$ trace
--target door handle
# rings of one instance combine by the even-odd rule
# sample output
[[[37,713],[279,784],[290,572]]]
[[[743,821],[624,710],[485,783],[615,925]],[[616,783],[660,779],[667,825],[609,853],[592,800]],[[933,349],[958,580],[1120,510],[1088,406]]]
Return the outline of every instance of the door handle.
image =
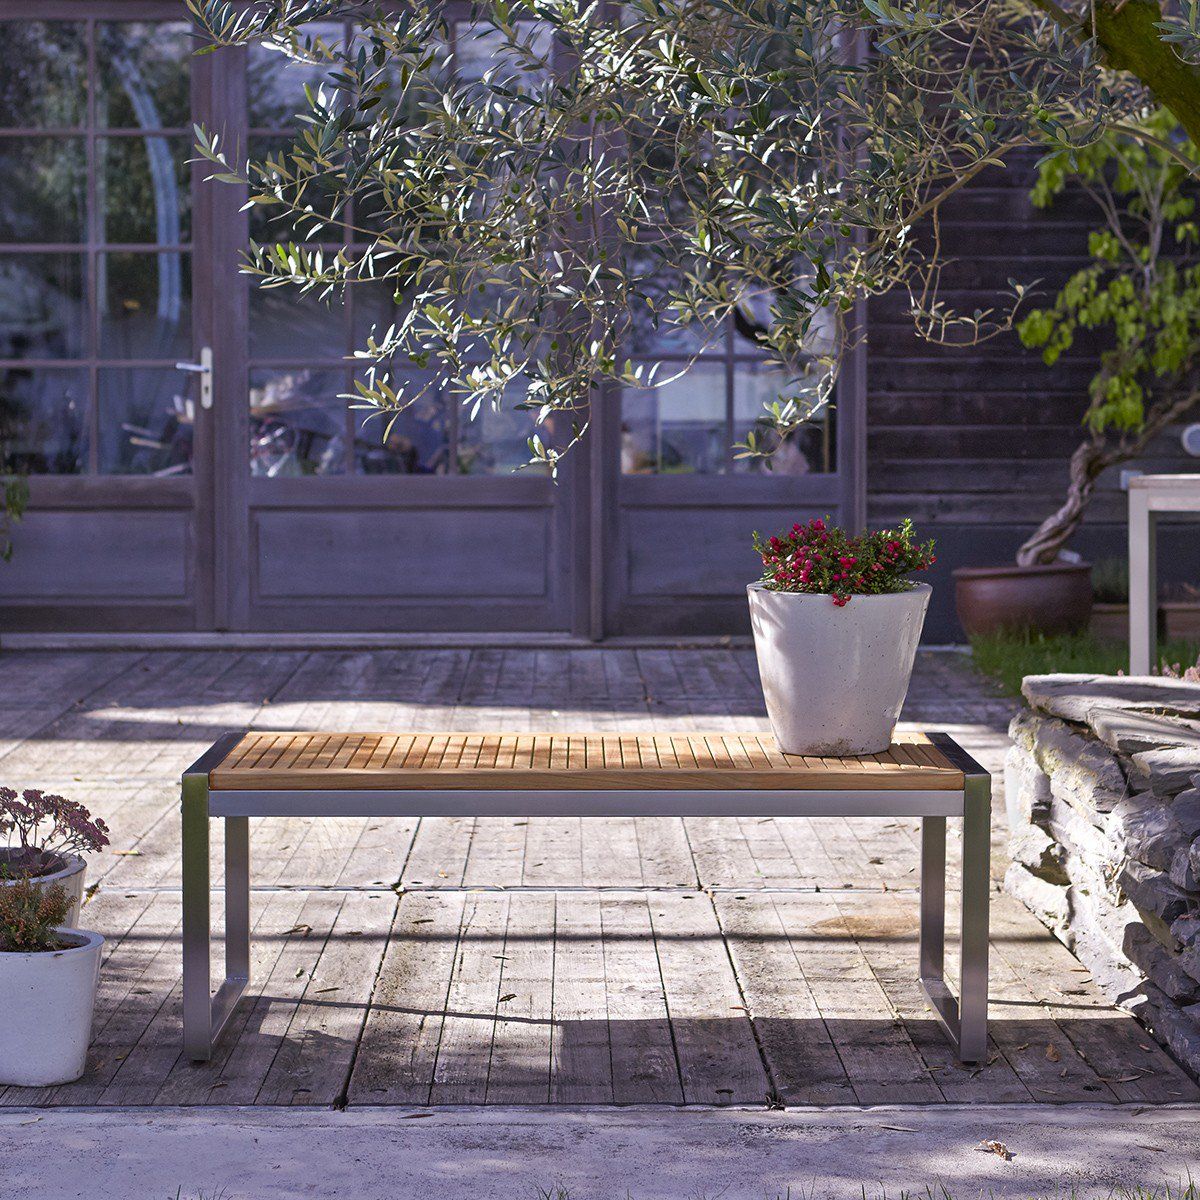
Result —
[[[201,348],[198,362],[177,362],[174,367],[178,370],[200,375],[200,404],[203,409],[211,409],[213,405],[213,355],[211,347],[206,346]]]

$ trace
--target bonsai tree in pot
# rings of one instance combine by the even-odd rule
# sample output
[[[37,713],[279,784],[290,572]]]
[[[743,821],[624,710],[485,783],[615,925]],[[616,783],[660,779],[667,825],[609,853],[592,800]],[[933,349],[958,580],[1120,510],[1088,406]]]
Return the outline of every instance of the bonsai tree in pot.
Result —
[[[884,530],[853,536],[817,518],[764,541],[756,532],[753,542],[765,565],[762,578],[748,587],[752,628],[768,714],[778,746],[784,753],[854,755],[878,753],[888,748],[906,694],[931,589],[908,578],[934,564],[933,542],[916,545],[909,520],[896,530]]]
[[[1156,437],[1200,405],[1200,232],[1195,203],[1200,190],[1193,170],[1200,156],[1171,114],[1159,109],[1140,122],[1146,140],[1116,129],[1072,156],[1057,156],[1042,162],[1031,198],[1038,207],[1047,208],[1068,189],[1081,189],[1094,203],[1102,223],[1089,235],[1089,263],[1071,276],[1050,305],[1030,311],[1017,328],[1024,346],[1040,349],[1046,366],[1053,367],[1064,353],[1081,342],[1096,347],[1097,367],[1088,387],[1081,440],[1070,457],[1068,485],[1063,503],[1038,526],[1017,551],[1015,567],[956,571],[960,618],[970,634],[1008,625],[1036,626],[1048,632],[1084,626],[1091,606],[1090,567],[1064,552],[1086,513],[1099,479],[1107,470],[1142,456]]]
[[[44,1086],[77,1080],[85,1068],[103,940],[99,934],[63,927],[72,902],[61,884],[45,886],[26,876],[0,890],[0,1005],[5,1017],[0,1023],[0,1085]]]
[[[69,900],[67,923],[74,924],[78,919],[83,890],[86,864],[81,854],[97,852],[109,843],[108,828],[102,819],[93,819],[87,807],[58,795],[28,788],[19,795],[12,788],[0,787],[0,836],[10,844],[0,847],[0,891],[26,880],[47,888],[62,885]]]

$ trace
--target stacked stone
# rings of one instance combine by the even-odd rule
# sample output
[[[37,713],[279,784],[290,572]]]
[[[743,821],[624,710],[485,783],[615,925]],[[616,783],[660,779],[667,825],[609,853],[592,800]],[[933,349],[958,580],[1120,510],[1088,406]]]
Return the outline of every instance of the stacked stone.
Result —
[[[1109,998],[1134,1013],[1195,1073],[1200,1074],[1200,684],[1155,677],[1051,675],[1027,677],[1022,688],[1029,706],[1009,726],[1013,742],[1004,767],[1012,861],[1005,886],[1066,943],[1089,968]]]

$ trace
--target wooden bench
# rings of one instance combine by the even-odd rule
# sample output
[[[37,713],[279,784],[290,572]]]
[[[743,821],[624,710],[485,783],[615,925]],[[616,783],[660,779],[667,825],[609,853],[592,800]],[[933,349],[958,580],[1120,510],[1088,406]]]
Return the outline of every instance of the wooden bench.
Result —
[[[918,978],[962,1061],[983,1062],[986,1056],[990,826],[990,777],[950,737],[937,733],[902,736],[884,753],[857,759],[782,755],[769,736],[752,734],[398,734],[258,732],[224,734],[182,777],[184,1049],[191,1060],[206,1061],[249,981],[250,943],[249,817],[614,816],[863,816],[922,819]],[[944,982],[946,817],[963,818],[960,990],[957,999]],[[225,978],[213,996],[211,985],[209,823],[214,817],[225,820]]]

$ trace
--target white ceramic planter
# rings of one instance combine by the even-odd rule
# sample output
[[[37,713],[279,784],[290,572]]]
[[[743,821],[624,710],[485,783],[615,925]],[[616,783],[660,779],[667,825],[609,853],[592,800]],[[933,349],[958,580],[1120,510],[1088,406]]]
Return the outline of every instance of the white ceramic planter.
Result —
[[[65,925],[74,928],[78,924],[83,893],[86,862],[82,857],[74,855],[63,855],[66,865],[58,871],[48,874],[34,877],[33,882],[40,887],[49,887],[56,883],[62,886],[71,902],[71,907],[67,915]],[[0,848],[0,861],[8,855],[7,848]],[[15,880],[0,880],[0,886],[10,886]]]
[[[95,933],[65,928],[59,931],[64,939],[75,944],[64,950],[36,953],[0,952],[0,1085],[44,1086],[74,1081],[83,1073],[89,1044],[103,938]]]
[[[755,645],[768,716],[779,748],[788,753],[843,756],[878,753],[890,745],[894,727],[905,699],[931,590],[927,584],[916,584],[904,592],[853,597],[839,608],[827,594],[799,594],[770,591],[761,584],[750,584],[748,591]]]

